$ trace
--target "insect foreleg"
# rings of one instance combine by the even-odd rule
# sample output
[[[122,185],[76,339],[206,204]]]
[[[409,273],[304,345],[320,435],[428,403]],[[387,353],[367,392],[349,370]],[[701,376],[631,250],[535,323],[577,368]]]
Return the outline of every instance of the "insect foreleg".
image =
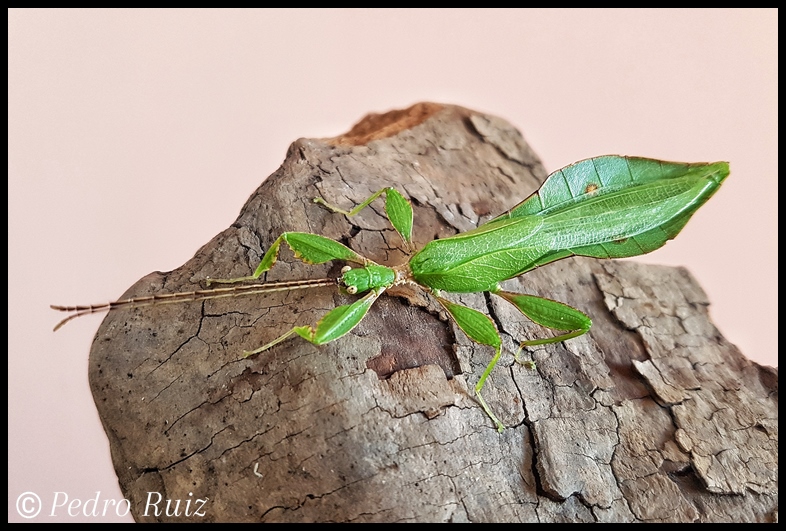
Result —
[[[319,197],[313,199],[314,202],[322,205],[334,212],[338,213],[351,217],[357,214],[384,193],[386,199],[385,208],[388,218],[394,228],[399,234],[407,246],[411,248],[411,241],[413,221],[413,211],[410,202],[405,198],[394,188],[390,187],[386,187],[375,193],[362,203],[349,211],[344,210],[329,204]]]
[[[207,279],[207,284],[216,283],[231,283],[254,280],[258,279],[262,274],[271,269],[276,262],[281,243],[285,241],[295,254],[296,258],[310,264],[321,264],[333,260],[342,260],[357,263],[363,265],[373,264],[373,262],[361,256],[342,244],[326,237],[308,233],[294,232],[285,232],[279,236],[264,255],[259,265],[251,276],[228,279]]]
[[[315,345],[321,345],[342,337],[356,327],[366,314],[369,309],[385,288],[375,288],[365,296],[352,304],[339,306],[329,312],[317,323],[316,327],[306,326],[297,326],[265,345],[252,351],[243,351],[244,357],[248,357],[264,351],[284,341],[295,334],[300,336]]]

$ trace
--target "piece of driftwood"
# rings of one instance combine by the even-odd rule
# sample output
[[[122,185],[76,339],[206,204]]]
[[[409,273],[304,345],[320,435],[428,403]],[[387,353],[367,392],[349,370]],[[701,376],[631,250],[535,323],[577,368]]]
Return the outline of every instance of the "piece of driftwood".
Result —
[[[507,351],[484,388],[486,400],[509,429],[499,435],[471,393],[493,350],[469,341],[426,296],[404,291],[380,298],[353,333],[319,348],[296,337],[252,359],[242,359],[242,349],[255,349],[295,325],[314,324],[327,311],[354,298],[326,288],[110,312],[97,333],[90,356],[90,385],[109,440],[119,482],[137,521],[768,521],[777,519],[777,370],[749,362],[708,320],[706,295],[686,270],[625,262],[572,258],[551,264],[508,282],[505,289],[547,296],[582,309],[595,321],[591,333],[567,342],[534,349],[535,371],[512,362],[517,341],[551,333],[523,319],[511,305],[485,294],[451,295],[454,300],[489,313],[502,331]],[[200,249],[191,260],[173,272],[148,274],[123,296],[200,289],[206,279],[249,275],[278,234],[285,231],[313,232],[337,239],[376,261],[392,266],[405,260],[401,242],[386,220],[381,200],[350,220],[311,202],[315,195],[348,209],[384,186],[394,186],[414,202],[416,245],[469,229],[519,203],[539,186],[547,173],[518,131],[502,119],[454,106],[423,103],[404,110],[368,116],[345,135],[329,139],[301,139],[293,143],[281,167],[252,194],[235,223]],[[308,267],[285,249],[266,281],[336,276],[343,263]]]

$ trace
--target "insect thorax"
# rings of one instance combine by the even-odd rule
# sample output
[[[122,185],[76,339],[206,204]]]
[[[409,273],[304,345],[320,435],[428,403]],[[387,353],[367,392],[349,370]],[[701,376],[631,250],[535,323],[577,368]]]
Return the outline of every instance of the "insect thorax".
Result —
[[[392,286],[396,279],[396,274],[394,270],[388,267],[377,265],[369,265],[361,268],[351,269],[346,269],[342,275],[340,283],[346,290],[349,294],[360,294],[371,289]]]

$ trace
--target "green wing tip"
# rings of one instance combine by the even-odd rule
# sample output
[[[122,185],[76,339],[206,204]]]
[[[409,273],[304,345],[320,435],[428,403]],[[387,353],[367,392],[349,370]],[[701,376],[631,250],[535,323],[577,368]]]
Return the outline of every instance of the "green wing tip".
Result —
[[[709,172],[708,178],[714,181],[719,185],[727,178],[730,173],[730,167],[729,162],[723,161],[707,164]]]

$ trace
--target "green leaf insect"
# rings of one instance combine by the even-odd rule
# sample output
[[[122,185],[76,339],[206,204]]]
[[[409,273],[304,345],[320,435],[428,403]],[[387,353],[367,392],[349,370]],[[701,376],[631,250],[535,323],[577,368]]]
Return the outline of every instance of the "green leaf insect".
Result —
[[[298,259],[313,265],[335,260],[353,263],[360,267],[344,267],[339,279],[320,279],[237,286],[130,299],[97,306],[53,307],[58,310],[76,312],[55,328],[80,315],[126,306],[136,306],[234,296],[242,294],[338,285],[345,293],[363,295],[358,301],[332,309],[314,326],[296,326],[273,341],[244,355],[257,355],[296,334],[318,346],[338,339],[356,327],[376,300],[389,287],[406,284],[421,289],[436,298],[456,325],[473,341],[494,348],[494,354],[474,389],[478,402],[501,433],[505,428],[482,397],[483,386],[501,356],[502,340],[494,322],[483,313],[444,298],[446,293],[489,292],[506,300],[532,321],[562,333],[545,339],[523,341],[515,359],[525,365],[518,355],[524,347],[560,342],[585,334],[593,323],[584,313],[562,303],[537,296],[502,291],[500,283],[554,261],[576,255],[599,258],[619,258],[641,255],[659,248],[677,235],[697,209],[715,193],[729,173],[728,163],[680,163],[621,156],[602,156],[577,162],[551,174],[539,189],[512,209],[470,231],[430,242],[399,266],[389,267],[375,263],[338,242],[319,235],[297,232],[284,232],[272,243],[252,276],[208,281],[225,284],[256,280],[275,264],[282,241],[288,245]],[[410,249],[413,220],[412,205],[395,188],[384,188],[350,211],[338,209],[317,198],[313,200],[337,213],[353,216],[384,194],[385,210],[392,225]]]

